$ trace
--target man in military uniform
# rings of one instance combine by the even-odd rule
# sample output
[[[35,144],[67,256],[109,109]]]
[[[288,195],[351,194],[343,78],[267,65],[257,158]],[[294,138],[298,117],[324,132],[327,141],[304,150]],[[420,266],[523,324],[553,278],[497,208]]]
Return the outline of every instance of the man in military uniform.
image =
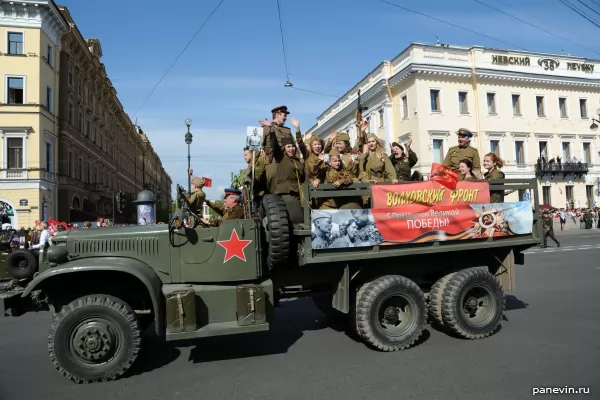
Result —
[[[325,211],[316,211],[312,211],[311,219],[314,226],[312,247],[314,249],[325,249],[329,247],[330,243],[330,239],[332,227],[332,216],[329,212]]]
[[[550,237],[557,245],[557,247],[560,247],[560,243],[557,240],[554,235],[553,222],[553,218],[550,214],[549,210],[543,210],[543,228],[544,232],[543,243],[543,248],[547,248],[547,238]]]
[[[262,139],[258,134],[258,130],[256,127],[253,131],[252,135],[247,136],[246,146],[248,149],[253,151],[260,150],[261,146]]]
[[[476,174],[480,174],[481,166],[480,156],[477,149],[470,146],[471,139],[473,135],[472,132],[465,128],[461,128],[457,131],[458,141],[458,146],[450,147],[444,160],[443,164],[451,169],[455,172],[459,173],[459,165],[461,160],[466,159],[470,160],[473,165],[473,169]]]
[[[207,205],[215,212],[223,218],[211,224],[207,219],[202,219],[202,222],[214,226],[220,226],[224,220],[244,219],[244,211],[240,204],[242,192],[236,189],[225,189],[225,196],[223,202],[223,206],[210,201],[206,201]]]

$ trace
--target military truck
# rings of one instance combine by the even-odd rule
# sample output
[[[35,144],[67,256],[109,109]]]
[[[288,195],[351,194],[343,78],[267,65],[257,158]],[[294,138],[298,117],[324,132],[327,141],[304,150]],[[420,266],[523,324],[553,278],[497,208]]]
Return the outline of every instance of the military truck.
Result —
[[[56,234],[43,252],[38,273],[30,280],[13,281],[0,289],[0,316],[17,316],[29,311],[53,310],[54,316],[48,334],[49,359],[66,378],[78,383],[109,381],[121,377],[135,362],[142,343],[141,332],[153,325],[157,336],[167,341],[266,331],[273,324],[274,310],[281,298],[312,297],[318,308],[330,318],[345,323],[348,329],[373,349],[390,352],[407,349],[415,344],[429,322],[438,324],[450,334],[469,339],[480,339],[495,333],[504,317],[503,294],[515,288],[515,264],[524,264],[523,250],[537,245],[542,231],[536,180],[504,180],[491,183],[489,189],[507,191],[526,190],[533,194],[533,225],[528,234],[463,240],[437,240],[419,243],[382,243],[369,246],[314,248],[314,225],[310,216],[316,212],[305,206],[303,223],[291,223],[283,198],[276,195],[265,195],[254,214],[246,204],[249,219],[223,221],[218,227],[206,225],[189,209],[185,195],[181,192],[177,214],[168,224],[92,230],[72,230]],[[372,196],[374,184],[354,184],[346,188],[336,188],[332,185],[303,186],[304,200],[351,196]]]

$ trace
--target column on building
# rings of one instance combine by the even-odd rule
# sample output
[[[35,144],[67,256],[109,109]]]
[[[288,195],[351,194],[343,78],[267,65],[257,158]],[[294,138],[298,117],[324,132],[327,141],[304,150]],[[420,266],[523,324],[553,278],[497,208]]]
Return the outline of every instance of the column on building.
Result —
[[[395,131],[394,122],[392,102],[389,100],[383,105],[384,113],[384,126],[386,145],[386,151],[389,149],[389,145],[397,140],[396,138]]]

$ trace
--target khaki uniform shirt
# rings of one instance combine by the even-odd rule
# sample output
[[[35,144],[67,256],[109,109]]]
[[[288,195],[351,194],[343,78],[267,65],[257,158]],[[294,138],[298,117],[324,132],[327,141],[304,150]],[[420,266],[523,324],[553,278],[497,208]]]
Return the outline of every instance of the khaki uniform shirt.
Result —
[[[505,179],[505,174],[494,167],[493,169],[489,171],[484,174],[484,179],[488,181],[492,180]],[[490,190],[490,203],[500,203],[504,202],[504,191],[500,190]]]
[[[210,201],[207,201],[208,206],[212,209],[218,214],[222,216],[222,219],[215,222],[213,226],[220,226],[223,221],[238,219],[244,219],[244,211],[242,207],[238,204],[233,207],[229,209],[225,209],[222,205],[217,204]]]
[[[459,172],[459,165],[461,160],[466,159],[470,160],[473,165],[473,170],[479,171],[481,170],[480,157],[477,149],[473,147],[469,146],[462,148],[458,146],[454,146],[449,149],[445,158],[443,164],[451,169],[455,172]]]
[[[206,195],[203,191],[202,189],[198,189],[197,191],[192,194],[188,200],[189,200],[190,206],[191,211],[198,215],[198,216],[202,216],[203,210],[203,205],[206,199]]]
[[[416,154],[410,149],[408,149],[408,157],[404,157],[400,160],[396,159],[393,155],[389,156],[393,166],[396,173],[396,179],[399,181],[411,181],[411,170],[414,165],[418,162],[418,158]]]

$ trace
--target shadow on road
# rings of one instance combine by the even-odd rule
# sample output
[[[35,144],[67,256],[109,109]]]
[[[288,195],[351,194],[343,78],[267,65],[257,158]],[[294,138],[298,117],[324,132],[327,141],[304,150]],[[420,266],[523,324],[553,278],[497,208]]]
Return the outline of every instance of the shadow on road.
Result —
[[[504,296],[505,306],[505,311],[509,311],[523,309],[527,308],[529,304],[524,302],[513,295],[506,295]]]

